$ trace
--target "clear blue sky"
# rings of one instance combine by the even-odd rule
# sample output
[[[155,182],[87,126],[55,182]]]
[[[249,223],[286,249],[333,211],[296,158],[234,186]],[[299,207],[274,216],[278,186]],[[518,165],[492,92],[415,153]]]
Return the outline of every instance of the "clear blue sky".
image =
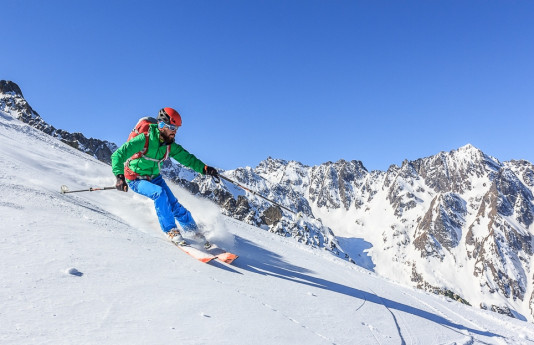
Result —
[[[181,112],[184,123],[177,136],[178,142],[207,163],[225,169],[256,165],[268,156],[314,165],[339,159],[360,160],[370,170],[386,170],[390,165],[451,150],[469,143],[502,160],[525,159],[534,162],[533,128],[534,119],[534,1],[374,1],[254,0],[232,1],[65,1],[48,0],[0,1],[2,32],[0,63],[0,78],[18,83],[26,98],[45,120],[56,127],[121,144],[140,116],[154,115],[164,106],[174,107]]]

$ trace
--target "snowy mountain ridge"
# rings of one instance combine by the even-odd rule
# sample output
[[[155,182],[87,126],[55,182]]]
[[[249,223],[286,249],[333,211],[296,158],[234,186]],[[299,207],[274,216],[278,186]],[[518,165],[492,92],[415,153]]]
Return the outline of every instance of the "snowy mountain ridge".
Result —
[[[459,149],[412,161],[405,160],[401,166],[392,165],[387,171],[368,171],[361,162],[341,160],[310,167],[297,162],[268,158],[255,168],[246,167],[224,172],[226,176],[303,215],[297,217],[229,183],[217,184],[175,164],[166,164],[163,171],[166,176],[195,194],[210,198],[220,205],[226,215],[314,247],[324,248],[334,254],[400,283],[453,297],[462,302],[522,319],[533,320],[534,299],[533,276],[530,268],[532,259],[532,224],[534,216],[534,166],[526,161],[500,162],[470,144]],[[39,129],[48,127],[27,104],[16,84],[4,81],[0,95],[0,108]],[[99,147],[114,147],[101,141],[95,151],[84,151],[105,162],[110,158],[97,153]]]
[[[314,167],[307,167],[297,162],[290,162],[269,158],[254,169],[238,169],[225,173],[246,185],[256,188],[286,206],[291,207],[319,220],[325,226],[331,229],[344,252],[361,265],[401,283],[453,296],[461,301],[523,319],[533,320],[534,299],[531,266],[533,255],[531,230],[534,217],[533,179],[534,166],[526,161],[514,161],[502,163],[471,145],[467,145],[456,150],[413,161],[406,161],[400,166],[391,166],[386,172],[378,171],[368,172],[361,162],[343,160]],[[264,205],[263,201],[249,197],[253,204]],[[357,261],[368,254],[372,260]]]
[[[82,133],[70,133],[64,130],[58,129],[47,123],[40,116],[29,104],[24,98],[20,87],[12,81],[0,80],[0,110],[12,115],[16,118],[52,136],[81,151],[91,155],[100,160],[110,164],[110,155],[117,149],[117,145],[110,142],[92,138],[86,138]]]

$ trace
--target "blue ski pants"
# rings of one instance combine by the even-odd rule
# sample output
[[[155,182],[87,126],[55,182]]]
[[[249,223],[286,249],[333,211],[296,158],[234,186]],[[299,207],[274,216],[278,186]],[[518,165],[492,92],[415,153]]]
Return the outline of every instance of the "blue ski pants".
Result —
[[[185,231],[195,231],[197,226],[189,211],[180,204],[164,180],[161,175],[160,175],[151,180],[138,179],[128,182],[128,186],[137,193],[148,197],[154,201],[155,208],[161,228],[165,233],[176,227],[175,219]]]

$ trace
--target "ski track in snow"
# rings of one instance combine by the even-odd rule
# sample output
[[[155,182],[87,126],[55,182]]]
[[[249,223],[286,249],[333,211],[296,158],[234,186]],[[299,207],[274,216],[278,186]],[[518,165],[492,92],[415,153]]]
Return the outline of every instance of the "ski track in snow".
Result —
[[[432,310],[433,312],[447,320],[451,323],[455,323],[459,320],[454,320],[448,315],[444,313],[438,309],[425,302],[418,299],[414,296],[409,294],[402,290],[402,294],[411,298],[411,300],[424,306]],[[475,340],[469,333],[467,329],[463,331],[458,329],[453,328],[444,324],[439,324],[440,326],[452,331],[453,332],[458,334],[461,336],[468,336],[467,344],[471,343]],[[464,322],[470,324],[475,329],[480,328],[480,325],[474,323],[461,315],[442,305],[441,307],[446,309],[449,313],[460,319],[464,320]],[[483,331],[489,331],[485,327],[481,327]],[[477,341],[482,344],[488,344],[480,340]]]
[[[375,293],[372,289],[368,289],[381,301],[381,305],[388,311],[394,322],[400,341],[401,345],[406,345],[406,342],[402,334],[401,327],[399,323],[395,314],[391,309],[386,306],[382,298]],[[407,325],[405,327],[408,329]]]
[[[362,322],[362,325],[366,326],[367,331],[368,330],[375,340],[377,344],[381,345],[381,343],[378,338],[374,331],[372,326],[367,324],[364,322]],[[357,312],[364,307],[367,301],[367,299],[363,299],[362,303],[355,309],[355,313]]]

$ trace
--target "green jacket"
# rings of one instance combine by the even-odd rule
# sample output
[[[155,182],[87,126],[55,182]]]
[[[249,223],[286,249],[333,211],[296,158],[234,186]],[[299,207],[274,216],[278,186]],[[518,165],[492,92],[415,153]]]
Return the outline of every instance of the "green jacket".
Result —
[[[112,165],[112,170],[114,175],[124,174],[124,163],[135,154],[143,150],[145,143],[145,135],[140,134],[125,143],[114,152],[111,157]],[[172,143],[169,155],[183,165],[191,168],[198,173],[204,173],[205,164],[178,144]],[[160,135],[159,130],[156,124],[151,124],[148,131],[149,139],[148,149],[145,156],[158,160],[162,159],[165,155],[167,150],[167,145],[160,142]],[[145,159],[142,157],[131,161],[129,165],[130,169],[141,176],[156,176],[160,174],[158,162]]]

